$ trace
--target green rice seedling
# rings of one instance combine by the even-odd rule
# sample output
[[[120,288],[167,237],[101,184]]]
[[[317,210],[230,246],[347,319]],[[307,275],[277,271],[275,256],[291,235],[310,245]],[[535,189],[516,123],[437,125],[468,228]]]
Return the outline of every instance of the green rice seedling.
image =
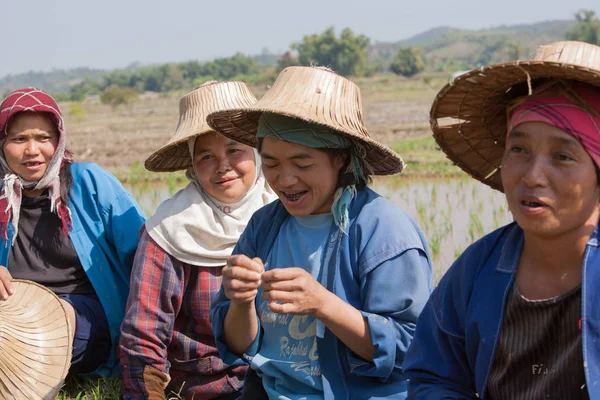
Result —
[[[473,227],[474,232],[479,236],[483,235],[484,233],[484,228],[482,223],[477,213],[473,212],[470,212],[470,228]]]
[[[443,238],[443,235],[438,232],[436,232],[430,237],[429,242],[429,246],[434,259],[434,260],[438,258],[440,254],[441,247],[441,243]]]
[[[134,186],[144,181],[146,171],[142,164],[138,161],[135,161],[129,168],[129,172],[127,178],[126,178],[128,183]]]
[[[177,190],[177,184],[178,180],[176,175],[170,173],[170,174],[167,175],[166,180],[167,185],[169,194],[171,196],[173,196]]]
[[[430,197],[430,199],[431,203],[435,204],[437,201],[437,191],[435,183],[432,186]]]
[[[464,251],[463,249],[459,247],[455,247],[454,250],[454,258],[457,259]]]
[[[417,211],[419,218],[419,222],[420,224],[424,224],[426,221],[426,212],[425,207],[423,203],[419,201],[417,204]]]
[[[439,228],[433,232],[429,239],[429,243],[430,249],[434,259],[438,258],[440,255],[443,241],[451,230],[451,225],[449,223],[437,227]]]
[[[483,213],[484,209],[484,203],[482,199],[480,202],[479,200],[478,207],[478,211],[479,213]]]
[[[468,231],[470,243],[472,243],[476,240],[475,239],[476,236],[474,227],[470,224],[468,228]]]
[[[438,285],[439,282],[445,273],[447,269],[447,267],[443,268],[438,267],[433,269],[433,281],[434,287]]]

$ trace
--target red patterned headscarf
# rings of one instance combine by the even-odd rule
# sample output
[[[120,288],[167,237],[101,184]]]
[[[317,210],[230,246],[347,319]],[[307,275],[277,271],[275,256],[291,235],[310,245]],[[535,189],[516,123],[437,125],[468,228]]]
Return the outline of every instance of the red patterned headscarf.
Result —
[[[591,157],[596,165],[600,167],[600,88],[577,82],[552,81],[534,90],[532,95],[517,100],[509,110],[508,136],[516,126],[526,122],[543,122],[554,126],[577,138]]]
[[[0,154],[0,170],[4,176],[0,178],[2,185],[0,192],[0,232],[6,241],[8,238],[8,224],[13,225],[13,243],[18,231],[18,225],[23,188],[36,190],[43,189],[48,189],[51,202],[51,211],[56,212],[61,220],[63,231],[67,234],[71,226],[71,217],[66,198],[61,198],[60,173],[64,164],[72,162],[72,158],[66,150],[66,134],[62,114],[56,101],[46,92],[33,88],[27,88],[14,91],[5,98],[0,105],[0,147],[4,145],[8,133],[8,129],[11,119],[17,114],[23,112],[45,113],[51,117],[59,132],[59,140],[54,154],[41,180],[32,182],[24,180],[10,169],[2,150]]]

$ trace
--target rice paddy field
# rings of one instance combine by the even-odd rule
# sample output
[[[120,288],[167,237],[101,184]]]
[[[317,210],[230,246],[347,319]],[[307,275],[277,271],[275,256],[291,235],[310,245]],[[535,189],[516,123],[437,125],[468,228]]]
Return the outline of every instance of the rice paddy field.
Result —
[[[364,118],[370,133],[376,139],[388,145],[401,155],[407,163],[405,171],[397,176],[375,179],[372,188],[412,215],[422,228],[427,238],[434,265],[434,280],[436,284],[451,264],[469,245],[487,233],[512,220],[503,195],[468,177],[448,161],[432,139],[428,119],[429,107],[436,93],[447,80],[446,76],[431,76],[408,80],[386,75],[358,80],[363,96]],[[68,145],[78,161],[93,161],[115,174],[139,202],[147,216],[151,215],[159,204],[187,184],[183,173],[155,174],[143,169],[143,162],[147,156],[165,142],[176,127],[178,115],[178,98],[184,93],[174,93],[167,96],[146,93],[135,105],[114,110],[100,104],[98,98],[89,98],[75,107],[70,103],[60,104],[66,116]],[[68,382],[58,400],[76,399],[80,400],[119,399],[122,383],[117,379],[84,379]],[[258,98],[264,93],[265,88],[252,88]],[[178,395],[172,394],[170,399],[177,399]]]

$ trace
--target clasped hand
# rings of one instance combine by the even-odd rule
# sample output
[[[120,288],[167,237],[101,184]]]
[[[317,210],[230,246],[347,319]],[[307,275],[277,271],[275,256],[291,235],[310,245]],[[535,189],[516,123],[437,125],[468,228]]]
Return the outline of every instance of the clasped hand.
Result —
[[[296,267],[284,268],[276,268],[265,272],[263,262],[258,258],[251,259],[243,255],[234,255],[228,259],[227,265],[223,269],[223,283],[225,294],[231,301],[241,303],[251,303],[255,298],[258,292],[258,288],[262,287],[264,300],[268,302],[268,307],[272,312],[282,314],[312,315],[318,318],[319,313],[322,309],[327,297],[330,293],[304,269]]]

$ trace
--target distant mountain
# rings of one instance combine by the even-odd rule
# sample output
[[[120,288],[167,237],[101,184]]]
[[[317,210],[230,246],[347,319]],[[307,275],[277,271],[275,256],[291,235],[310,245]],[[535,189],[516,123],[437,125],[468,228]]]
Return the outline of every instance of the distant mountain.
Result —
[[[458,32],[461,30],[459,29],[446,26],[431,29],[421,33],[409,38],[393,43],[393,45],[398,47],[411,46],[421,46],[431,42],[433,42],[445,36],[454,32]]]
[[[567,31],[575,25],[575,20],[556,20],[530,24],[498,26],[479,30],[467,30],[444,26],[431,29],[406,39],[395,42],[376,42],[369,48],[369,59],[378,66],[379,71],[387,71],[399,47],[413,46],[421,48],[427,59],[429,69],[454,71],[494,62],[508,61],[517,54],[521,57],[526,57],[532,53],[536,47],[542,44],[564,39]],[[67,92],[71,86],[87,78],[100,79],[109,71],[86,68],[76,68],[67,70],[55,70],[48,72],[31,72],[7,76],[0,79],[0,95],[10,90],[25,86],[35,86],[56,93]],[[259,65],[266,66],[276,65],[279,55],[272,53],[265,49],[262,54],[253,56]],[[139,64],[132,64],[128,69],[134,69]]]
[[[559,40],[564,40],[567,31],[575,25],[575,20],[555,20],[531,24],[513,25],[509,26],[505,25],[479,30],[466,30],[449,27],[439,27],[424,32],[407,39],[392,43],[378,42],[371,47],[369,54],[370,60],[378,65],[380,70],[387,70],[396,53],[400,48],[410,46],[421,48],[427,59],[429,68],[435,70],[444,68],[455,69],[468,68],[493,62],[501,62],[510,60],[515,53],[519,53],[519,57],[528,57],[539,45]]]
[[[67,92],[69,87],[80,82],[85,79],[99,79],[108,71],[99,69],[81,68],[75,68],[66,70],[57,69],[47,72],[30,71],[30,72],[6,76],[0,79],[0,95],[19,88],[31,86],[43,89],[54,93]]]

